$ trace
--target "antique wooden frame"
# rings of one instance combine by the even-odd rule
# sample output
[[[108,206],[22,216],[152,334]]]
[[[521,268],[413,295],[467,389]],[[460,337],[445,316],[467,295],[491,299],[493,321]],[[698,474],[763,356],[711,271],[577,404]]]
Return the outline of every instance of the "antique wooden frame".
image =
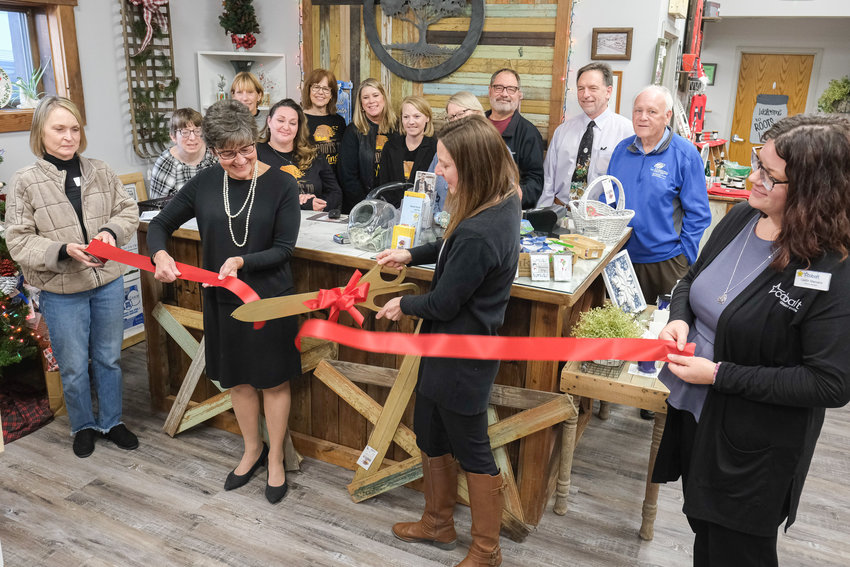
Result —
[[[631,60],[631,55],[633,28],[593,28],[592,33],[592,38],[591,59],[596,60]],[[623,35],[625,44],[621,53],[612,53],[600,52],[600,43],[604,38],[604,36],[617,36]]]

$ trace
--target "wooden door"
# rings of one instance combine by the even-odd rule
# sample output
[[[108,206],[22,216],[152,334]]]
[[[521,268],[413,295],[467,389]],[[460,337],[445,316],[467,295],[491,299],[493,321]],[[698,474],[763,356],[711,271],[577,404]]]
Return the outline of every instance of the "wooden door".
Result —
[[[751,150],[754,144],[750,140],[752,122],[757,96],[761,94],[788,95],[787,109],[789,115],[801,114],[805,110],[814,55],[743,53],[740,68],[732,127],[729,139],[729,159],[743,165],[750,163]]]

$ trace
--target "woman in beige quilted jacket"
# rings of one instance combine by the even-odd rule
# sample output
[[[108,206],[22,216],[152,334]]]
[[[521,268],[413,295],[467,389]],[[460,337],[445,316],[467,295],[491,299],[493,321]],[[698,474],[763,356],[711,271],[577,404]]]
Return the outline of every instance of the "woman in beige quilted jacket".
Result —
[[[9,250],[28,283],[40,289],[39,305],[48,327],[53,350],[59,366],[65,401],[70,421],[74,453],[82,459],[93,452],[96,439],[102,435],[124,450],[136,449],[139,440],[122,423],[122,378],[120,358],[123,335],[123,266],[114,262],[104,263],[84,251],[93,238],[115,246],[122,246],[133,236],[138,224],[138,210],[115,173],[102,161],[84,158],[80,154],[87,145],[79,111],[72,101],[61,97],[49,96],[42,99],[34,113],[30,135],[30,146],[37,159],[35,163],[18,171],[13,178],[7,200],[6,237]],[[93,409],[91,384],[98,401],[96,414]],[[89,358],[92,372],[89,376]]]

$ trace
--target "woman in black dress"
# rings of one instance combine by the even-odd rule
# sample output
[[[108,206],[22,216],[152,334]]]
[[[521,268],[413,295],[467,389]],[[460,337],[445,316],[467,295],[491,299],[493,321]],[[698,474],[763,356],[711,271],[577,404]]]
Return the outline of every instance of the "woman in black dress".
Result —
[[[519,257],[520,196],[518,192],[519,174],[510,153],[494,126],[483,116],[472,116],[447,124],[437,144],[437,173],[446,179],[450,196],[446,205],[452,216],[443,241],[409,249],[386,250],[378,255],[378,263],[396,267],[408,264],[436,263],[430,291],[425,294],[390,299],[376,317],[397,320],[403,313],[424,319],[422,332],[495,336],[503,321]],[[414,429],[422,457],[426,509],[420,521],[394,524],[392,533],[406,542],[428,542],[444,549],[453,549],[456,543],[453,515],[457,489],[456,460],[466,473],[472,519],[472,544],[461,566],[501,565],[499,538],[503,501],[501,476],[492,454],[487,428],[487,410],[491,389],[499,367],[499,360],[469,360],[421,358],[414,414]]]
[[[338,171],[343,194],[343,212],[349,212],[352,207],[364,199],[369,192],[377,186],[381,156],[385,143],[396,134],[397,122],[396,114],[389,103],[383,85],[374,78],[368,78],[360,83],[354,102],[353,119],[346,129],[340,148]]]
[[[291,176],[258,161],[254,144],[257,134],[255,121],[246,107],[237,101],[220,101],[209,107],[203,122],[203,136],[220,162],[192,178],[150,224],[147,240],[156,268],[155,279],[172,283],[180,274],[174,260],[165,249],[169,235],[187,220],[196,217],[203,247],[202,267],[219,273],[220,280],[230,276],[238,277],[264,298],[286,295],[294,291],[289,261],[296,241],[300,222],[297,185]],[[268,464],[268,475],[265,496],[273,504],[285,496],[288,487],[283,466],[283,444],[291,402],[289,380],[301,372],[300,354],[294,345],[298,321],[293,317],[268,321],[262,329],[254,330],[250,324],[237,321],[229,315],[241,302],[235,295],[222,287],[205,287],[203,291],[203,314],[206,349],[206,374],[230,390],[233,407],[244,441],[244,453],[240,462],[225,480],[225,490],[237,488],[247,483],[260,466]],[[265,446],[259,432],[260,388],[270,444]]]
[[[336,113],[338,93],[338,84],[333,73],[324,69],[314,69],[305,81],[302,93],[301,104],[307,119],[308,134],[317,148],[319,154],[328,164],[336,176],[337,166],[339,146],[346,128],[345,118]]]
[[[427,171],[430,164],[435,155],[436,143],[430,105],[422,96],[408,96],[402,102],[400,123],[405,135],[392,138],[388,141],[382,152],[378,186],[393,182],[414,182],[417,171]]]
[[[317,153],[317,149],[309,140],[305,116],[299,105],[291,99],[283,99],[272,106],[269,112],[267,123],[268,140],[257,145],[257,153],[260,160],[293,176],[297,181],[299,188],[299,201],[302,210],[321,211],[339,209],[341,202],[341,189],[329,165]]]

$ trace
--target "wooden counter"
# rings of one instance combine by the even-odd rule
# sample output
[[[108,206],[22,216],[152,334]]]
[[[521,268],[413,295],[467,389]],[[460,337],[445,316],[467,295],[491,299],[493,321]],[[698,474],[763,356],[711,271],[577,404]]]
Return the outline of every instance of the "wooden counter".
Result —
[[[581,312],[603,302],[604,284],[600,275],[602,268],[629,238],[627,232],[617,244],[607,246],[603,258],[595,261],[578,260],[572,282],[531,282],[529,278],[519,278],[512,288],[504,325],[500,331],[503,336],[566,336]],[[296,447],[302,454],[353,469],[372,428],[364,418],[313,376],[294,380],[290,426]],[[201,310],[200,284],[182,281],[163,285],[146,272],[142,276],[143,301],[145,308],[147,347],[151,400],[155,410],[169,409],[190,361],[152,318],[151,309],[159,302]],[[307,220],[316,213],[302,211],[302,224],[292,263],[292,269],[297,293],[345,285],[355,268],[365,272],[374,265],[374,254],[331,242],[331,235],[345,230],[344,224]],[[557,466],[552,462],[556,428],[550,428],[509,445],[527,523],[537,525],[553,489]],[[496,381],[500,384],[559,393],[559,363],[555,361],[503,361]],[[177,261],[200,266],[201,245],[197,231],[182,228],[175,232],[169,244],[169,251]],[[340,346],[339,360],[397,368],[402,357],[364,352]],[[373,313],[367,311],[363,327],[370,330],[412,332],[412,321],[388,322],[384,320],[376,321]],[[407,280],[418,284],[423,292],[428,289],[434,270],[424,267],[408,269]],[[218,392],[205,377],[198,386],[192,400],[203,400]],[[213,425],[239,431],[230,412],[210,420]],[[365,390],[382,405],[389,390],[369,385]],[[140,223],[139,253],[148,255],[146,240],[147,223]],[[394,445],[387,454],[388,459],[401,460],[408,455]],[[412,423],[412,404],[407,408],[404,423]],[[354,324],[344,312],[339,321],[344,324]],[[507,417],[510,412],[502,408],[500,418]]]

